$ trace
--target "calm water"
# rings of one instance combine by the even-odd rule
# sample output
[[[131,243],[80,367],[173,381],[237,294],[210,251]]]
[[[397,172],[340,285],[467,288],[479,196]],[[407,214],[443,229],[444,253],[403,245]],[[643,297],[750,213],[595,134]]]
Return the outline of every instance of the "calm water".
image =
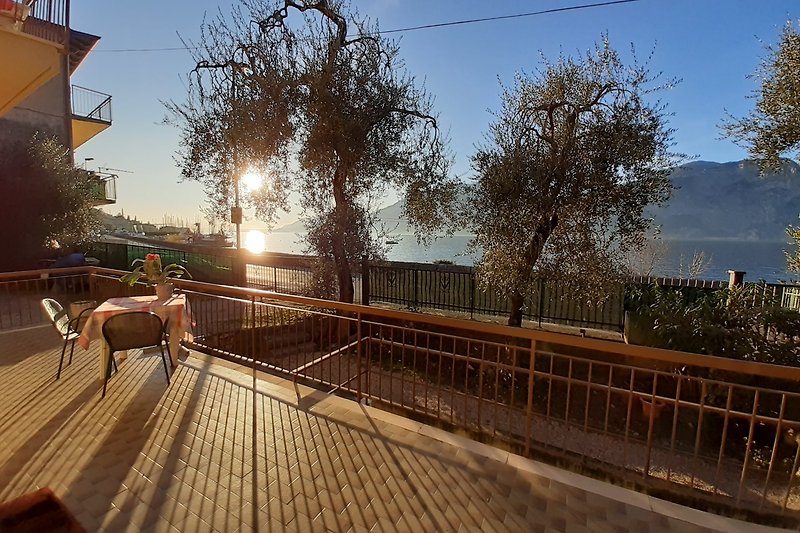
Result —
[[[727,270],[746,271],[745,279],[750,281],[763,280],[769,282],[788,281],[798,276],[787,273],[784,252],[788,245],[778,242],[720,241],[670,241],[664,240],[662,258],[655,267],[654,275],[684,277],[688,272],[688,265],[695,252],[704,252],[707,266],[700,278],[728,280]],[[465,253],[470,236],[457,236],[438,240],[428,247],[418,245],[413,235],[392,236],[399,242],[390,246],[388,259],[396,261],[429,262],[436,260],[448,260],[460,265],[472,265],[476,257]],[[275,232],[267,236],[267,249],[271,251],[298,254],[304,253],[305,245],[300,241],[301,236],[295,233]]]

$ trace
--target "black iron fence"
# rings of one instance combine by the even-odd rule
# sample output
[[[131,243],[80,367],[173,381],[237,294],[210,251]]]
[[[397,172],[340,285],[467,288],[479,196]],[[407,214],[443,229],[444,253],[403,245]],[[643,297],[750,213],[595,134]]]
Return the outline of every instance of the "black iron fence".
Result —
[[[463,266],[393,262],[389,263],[370,263],[368,267],[369,283],[368,302],[384,302],[393,303],[413,309],[444,309],[468,314],[471,318],[475,315],[507,315],[511,310],[507,298],[497,291],[483,289],[479,286],[474,268]],[[572,291],[562,284],[539,279],[534,282],[527,292],[523,312],[526,319],[533,321],[621,330],[624,317],[624,286],[617,287],[604,302],[596,305],[583,302]]]
[[[170,243],[160,247],[146,244],[96,243],[90,251],[105,267],[128,270],[133,259],[144,258],[147,253],[159,253],[163,264],[176,263],[186,266],[195,280],[211,283],[243,286],[302,296],[315,295],[319,273],[315,268],[316,258],[278,254],[255,255],[230,249],[208,249],[203,247]],[[373,303],[387,303],[414,310],[443,310],[470,316],[506,316],[510,311],[508,299],[498,291],[484,289],[479,286],[474,268],[460,265],[399,262],[365,262],[354,267],[356,301],[366,305]],[[700,292],[714,291],[728,286],[726,281],[638,276],[612,290],[602,302],[589,305],[567,285],[542,279],[537,280],[529,287],[523,308],[524,318],[531,321],[580,327],[622,331],[631,287],[656,285]],[[762,284],[764,296],[781,302],[784,307],[800,310],[800,286],[777,284]]]
[[[163,266],[173,263],[186,267],[193,279],[204,282],[231,285],[236,285],[233,271],[234,262],[232,257],[202,252],[179,250],[171,248],[117,243],[94,243],[88,251],[88,255],[96,257],[104,267],[122,270],[130,270],[132,262],[136,259],[144,259],[148,253],[159,253]]]

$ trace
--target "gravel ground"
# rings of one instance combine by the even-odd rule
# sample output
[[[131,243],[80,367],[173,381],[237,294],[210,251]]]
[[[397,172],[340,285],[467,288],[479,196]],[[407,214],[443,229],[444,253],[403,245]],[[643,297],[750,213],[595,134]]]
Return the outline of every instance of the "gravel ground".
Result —
[[[524,443],[528,422],[524,407],[514,409],[491,398],[481,399],[446,386],[441,387],[409,368],[372,364],[368,373],[359,364],[353,347],[348,353],[321,358],[325,354],[310,342],[284,350],[272,350],[268,364],[280,369],[295,369],[318,359],[318,364],[303,369],[302,375],[321,382],[353,391],[361,390],[383,401],[496,437]],[[763,506],[778,512],[782,507],[791,480],[791,486],[786,505],[789,510],[800,511],[800,478],[791,479],[785,472],[772,472],[769,491],[764,492],[767,470],[750,465],[742,482],[742,463],[740,459],[723,455],[718,469],[718,457],[702,452],[696,457],[690,452],[670,452],[669,429],[672,420],[670,416],[655,428],[648,475],[706,493],[715,493],[759,506],[765,494]],[[562,419],[535,414],[530,422],[532,443],[545,447],[565,450],[597,462],[624,467],[633,472],[643,474],[648,457],[646,441],[648,422],[638,404],[632,405],[629,436],[626,441],[623,434],[604,433],[594,411],[591,420],[581,414],[581,422],[575,422],[576,413],[573,402],[572,419],[569,424]],[[441,377],[443,382],[450,382],[450,375]],[[625,420],[617,420],[618,425],[623,425]]]

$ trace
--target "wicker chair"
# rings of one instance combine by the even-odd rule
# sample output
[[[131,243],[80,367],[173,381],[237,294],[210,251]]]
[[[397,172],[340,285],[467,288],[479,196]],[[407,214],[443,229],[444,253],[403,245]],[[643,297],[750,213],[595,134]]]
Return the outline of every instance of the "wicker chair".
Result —
[[[104,381],[102,397],[105,396],[108,381],[110,377],[112,364],[116,365],[113,354],[118,351],[127,350],[136,348],[159,347],[168,385],[170,380],[164,349],[165,335],[164,323],[157,314],[150,312],[130,312],[112,316],[105,321],[102,328],[102,334],[109,347],[109,359]]]
[[[64,341],[58,369],[56,379],[59,379],[62,370],[67,344],[71,342],[70,355],[68,365],[71,365],[74,351],[74,346],[88,318],[94,307],[83,309],[78,316],[70,319],[66,310],[55,300],[50,298],[46,298],[41,301],[41,306],[44,313],[49,319],[56,330]]]

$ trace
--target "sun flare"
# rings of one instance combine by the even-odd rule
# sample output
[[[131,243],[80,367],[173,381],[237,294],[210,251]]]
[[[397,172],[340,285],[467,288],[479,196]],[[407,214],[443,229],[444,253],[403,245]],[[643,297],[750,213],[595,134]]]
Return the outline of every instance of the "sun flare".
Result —
[[[243,186],[244,192],[251,193],[259,189],[262,185],[264,181],[262,175],[254,171],[249,171],[241,176],[240,182]]]
[[[256,230],[249,230],[246,236],[244,246],[247,250],[253,253],[262,253],[266,247],[266,237],[263,232]]]

